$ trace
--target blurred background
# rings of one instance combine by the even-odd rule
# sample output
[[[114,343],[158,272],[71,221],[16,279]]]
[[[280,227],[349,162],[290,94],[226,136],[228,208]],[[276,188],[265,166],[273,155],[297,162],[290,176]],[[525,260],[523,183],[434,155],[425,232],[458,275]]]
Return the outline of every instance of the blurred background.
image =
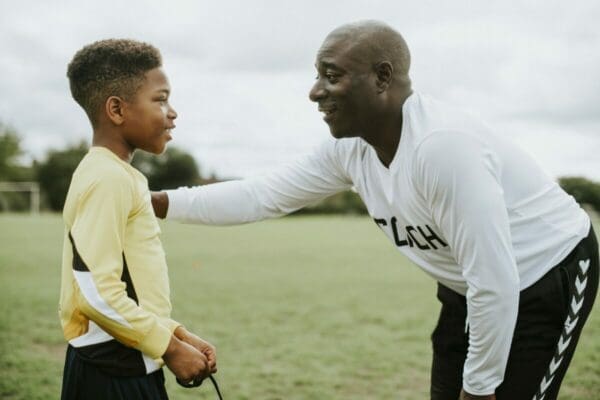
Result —
[[[207,183],[259,174],[308,152],[330,134],[308,93],[316,75],[313,61],[324,36],[340,24],[363,19],[384,20],[404,35],[412,52],[413,89],[474,112],[526,150],[593,215],[600,207],[600,3],[593,0],[503,1],[357,0],[335,1],[185,1],[17,1],[0,0],[0,399],[56,399],[60,391],[65,345],[57,314],[63,227],[60,214],[72,172],[89,147],[92,132],[84,113],[71,98],[66,77],[67,65],[76,51],[88,43],[105,38],[131,38],[152,43],[161,50],[172,87],[171,102],[180,115],[169,150],[158,158],[139,152],[132,163],[148,177],[151,190]],[[385,241],[353,192],[343,192],[304,212],[322,214],[280,219],[247,226],[220,228],[161,223],[172,285],[174,317],[219,347],[219,380],[227,399],[422,399],[427,397],[431,351],[428,338],[438,313],[434,283]],[[600,389],[600,309],[594,308],[560,396],[570,400],[596,399]],[[177,399],[214,399],[210,386],[188,391],[177,387],[168,373],[169,392]],[[355,214],[341,218],[330,213]]]
[[[413,89],[465,108],[487,120],[501,134],[509,136],[533,155],[552,176],[579,176],[600,181],[600,38],[597,21],[600,16],[600,3],[592,0],[575,0],[568,5],[560,1],[439,1],[362,1],[326,2],[311,0],[299,2],[253,1],[114,1],[94,2],[64,1],[53,3],[23,0],[19,2],[2,2],[0,14],[0,120],[3,137],[9,131],[19,138],[19,152],[12,165],[26,167],[49,160],[49,152],[85,145],[90,142],[91,130],[84,113],[71,98],[65,73],[67,64],[78,49],[95,40],[114,37],[134,38],[152,43],[161,50],[173,90],[171,101],[179,113],[172,146],[185,149],[199,166],[199,178],[234,178],[260,173],[310,150],[328,135],[328,128],[307,95],[316,74],[314,64],[316,52],[327,33],[340,24],[363,19],[378,19],[388,23],[404,35],[412,52]],[[0,169],[0,181],[17,179]]]

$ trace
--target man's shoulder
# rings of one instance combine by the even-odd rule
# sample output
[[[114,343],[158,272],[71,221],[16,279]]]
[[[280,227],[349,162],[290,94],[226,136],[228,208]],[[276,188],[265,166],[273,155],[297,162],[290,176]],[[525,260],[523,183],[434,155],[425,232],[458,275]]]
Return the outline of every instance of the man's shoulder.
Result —
[[[463,138],[472,138],[476,136],[487,135],[491,130],[487,124],[473,111],[461,108],[453,104],[449,104],[430,97],[425,95],[416,94],[414,98],[408,105],[406,112],[407,133],[416,148],[424,142],[437,141],[438,139],[445,140],[440,133],[447,132],[451,132],[456,136],[465,135]]]
[[[494,154],[495,152],[488,141],[485,137],[465,130],[457,129],[435,129],[422,136],[415,146],[414,153],[415,160],[423,162],[431,166],[439,164],[445,167],[449,167],[456,163],[461,163],[467,159],[478,158],[486,154]]]

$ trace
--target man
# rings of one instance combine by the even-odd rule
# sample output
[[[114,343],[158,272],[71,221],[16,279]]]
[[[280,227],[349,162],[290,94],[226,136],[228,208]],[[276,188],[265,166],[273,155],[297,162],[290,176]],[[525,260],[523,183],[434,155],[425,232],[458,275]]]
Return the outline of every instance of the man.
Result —
[[[439,322],[432,336],[433,348],[431,399],[491,399],[508,400],[555,399],[583,326],[593,304],[598,284],[598,246],[588,217],[579,206],[524,153],[475,118],[412,91],[409,75],[410,55],[402,36],[381,22],[368,21],[341,26],[328,35],[316,56],[317,78],[309,97],[317,103],[334,138],[310,155],[274,173],[250,179],[152,194],[156,215],[172,219],[209,224],[238,224],[286,214],[334,193],[354,187],[376,223],[400,251],[438,281],[438,297],[442,304]]]

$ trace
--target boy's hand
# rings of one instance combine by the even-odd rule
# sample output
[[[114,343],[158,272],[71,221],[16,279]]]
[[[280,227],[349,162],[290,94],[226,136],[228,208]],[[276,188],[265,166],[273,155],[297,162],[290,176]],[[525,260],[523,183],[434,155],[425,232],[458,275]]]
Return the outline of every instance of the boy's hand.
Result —
[[[164,192],[157,192],[151,191],[151,200],[155,215],[157,217],[162,219],[166,218],[167,213],[168,209],[169,203],[168,195]]]
[[[459,400],[496,400],[496,398],[495,394],[479,396],[469,394],[462,389],[461,392]]]
[[[189,382],[193,380],[201,380],[209,376],[211,373],[206,356],[194,347],[186,343],[179,340],[176,336],[172,336],[167,349],[162,358],[167,366],[180,381],[185,382]]]
[[[175,336],[184,342],[192,346],[201,352],[206,356],[211,373],[217,372],[216,357],[216,351],[215,347],[208,342],[202,339],[196,335],[186,330],[184,327],[180,326],[174,332]]]

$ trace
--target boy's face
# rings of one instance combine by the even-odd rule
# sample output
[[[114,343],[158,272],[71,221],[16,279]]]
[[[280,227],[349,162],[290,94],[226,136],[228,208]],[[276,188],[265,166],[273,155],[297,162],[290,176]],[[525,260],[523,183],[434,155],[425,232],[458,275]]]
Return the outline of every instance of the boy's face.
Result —
[[[148,71],[145,75],[146,79],[135,95],[134,99],[126,104],[124,122],[122,126],[123,130],[123,137],[132,150],[139,149],[156,154],[161,154],[165,149],[166,143],[172,139],[171,131],[175,126],[174,121],[177,116],[177,112],[169,105],[170,86],[166,75],[161,67]]]

